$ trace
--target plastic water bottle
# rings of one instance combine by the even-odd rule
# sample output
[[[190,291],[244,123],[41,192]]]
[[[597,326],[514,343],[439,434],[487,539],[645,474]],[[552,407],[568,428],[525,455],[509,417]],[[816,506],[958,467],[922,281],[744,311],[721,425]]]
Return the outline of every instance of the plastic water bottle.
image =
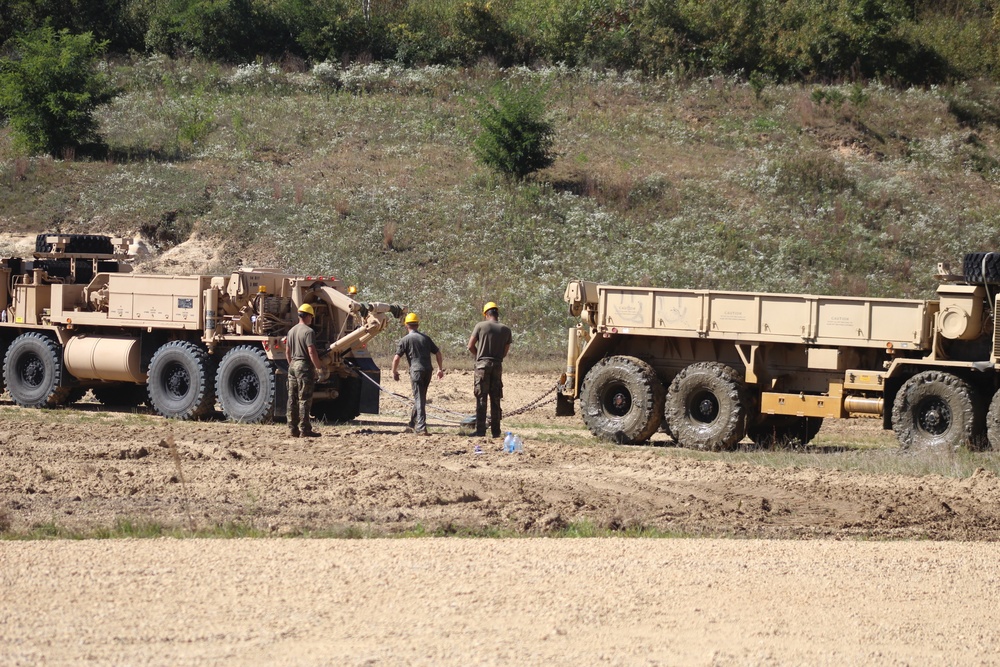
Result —
[[[523,453],[523,443],[522,439],[519,435],[515,435],[513,445],[513,453]]]
[[[505,436],[503,445],[503,449],[505,453],[512,453],[514,450],[514,437],[512,433],[508,431]]]

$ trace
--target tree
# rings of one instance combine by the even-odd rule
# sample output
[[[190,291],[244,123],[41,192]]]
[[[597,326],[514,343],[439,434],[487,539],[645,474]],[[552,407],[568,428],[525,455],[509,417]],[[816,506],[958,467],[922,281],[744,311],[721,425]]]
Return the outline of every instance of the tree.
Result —
[[[523,179],[527,175],[551,165],[554,160],[552,149],[554,130],[552,123],[545,118],[545,108],[542,91],[515,87],[511,84],[500,84],[493,89],[496,104],[482,99],[475,115],[482,129],[473,144],[473,153],[486,166],[509,178]]]
[[[55,156],[67,148],[75,148],[91,141],[99,140],[93,110],[112,99],[113,92],[105,75],[96,70],[96,58],[106,49],[107,42],[95,42],[91,33],[75,35],[66,30],[56,31],[47,26],[14,40],[13,56],[0,60],[0,109],[8,118],[18,143],[32,153],[45,152]]]

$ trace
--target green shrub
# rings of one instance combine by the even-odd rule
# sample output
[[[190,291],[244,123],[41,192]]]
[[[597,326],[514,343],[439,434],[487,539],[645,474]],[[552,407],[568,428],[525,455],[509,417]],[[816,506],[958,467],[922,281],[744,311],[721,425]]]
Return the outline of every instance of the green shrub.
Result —
[[[551,165],[554,159],[551,152],[554,130],[552,123],[544,117],[546,112],[542,91],[516,87],[508,83],[493,87],[496,104],[482,99],[475,115],[482,129],[473,144],[473,152],[483,164],[506,177],[522,179],[527,175]]]
[[[896,64],[910,52],[901,34],[902,25],[912,17],[911,5],[905,0],[793,0],[782,5],[775,15],[773,31],[775,38],[773,68],[785,75],[828,78],[853,74],[867,76],[894,72]]]
[[[609,66],[624,69],[635,67],[643,40],[637,32],[638,22],[634,20],[639,4],[628,0],[565,0],[545,3],[543,8],[535,4],[536,20],[530,27],[539,51],[551,62],[590,66]]]
[[[0,109],[8,118],[19,144],[31,153],[45,152],[55,156],[65,149],[74,149],[98,138],[94,110],[114,97],[105,75],[95,69],[96,58],[105,50],[106,43],[95,41],[91,34],[74,35],[65,30],[57,32],[48,26],[14,41],[14,56],[0,61]]]
[[[146,39],[146,48],[168,54],[187,52],[227,61],[252,59],[258,51],[256,14],[251,0],[166,0],[151,17]]]
[[[377,14],[365,18],[361,3],[344,0],[278,0],[269,6],[273,22],[290,35],[288,49],[301,52],[305,56],[321,61],[326,60],[336,61],[362,57],[368,57],[378,60],[392,58],[397,55],[393,46],[387,21]]]
[[[480,0],[474,0],[460,5],[454,17],[455,34],[454,39],[454,50],[463,62],[471,63],[483,57],[492,58],[499,66],[509,66],[523,58],[520,41],[507,23],[505,18],[496,8],[492,2]]]
[[[684,57],[689,65],[698,69],[712,71],[750,71],[761,69],[761,64],[767,60],[762,51],[766,45],[767,23],[773,12],[769,11],[767,0],[742,0],[735,2],[728,0],[678,0],[679,13],[686,38],[692,46]]]
[[[144,14],[140,9],[142,5],[151,0],[0,0],[0,45],[12,38],[48,26],[58,30],[65,29],[78,34],[91,32],[98,41],[108,41],[110,49],[119,52],[142,49],[145,30]]]

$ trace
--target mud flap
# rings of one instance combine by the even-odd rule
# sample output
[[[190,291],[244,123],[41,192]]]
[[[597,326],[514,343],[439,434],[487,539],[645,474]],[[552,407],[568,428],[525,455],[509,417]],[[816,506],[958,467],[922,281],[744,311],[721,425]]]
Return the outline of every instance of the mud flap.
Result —
[[[556,402],[556,416],[573,416],[575,413],[575,399],[557,393]]]
[[[379,414],[379,409],[380,391],[379,387],[363,378],[360,378],[361,382],[360,393],[360,401],[359,408],[361,413],[375,414]],[[355,369],[377,383],[381,383],[381,372],[373,359],[363,357],[355,360],[356,364]]]
[[[275,362],[276,369],[274,419],[284,419],[287,415],[287,409],[288,391],[287,387],[288,373],[288,363],[283,359],[276,359]]]

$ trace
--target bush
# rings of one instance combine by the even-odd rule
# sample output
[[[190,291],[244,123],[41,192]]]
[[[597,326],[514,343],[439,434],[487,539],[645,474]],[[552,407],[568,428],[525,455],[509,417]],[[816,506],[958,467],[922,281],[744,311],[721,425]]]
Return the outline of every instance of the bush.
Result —
[[[257,53],[258,24],[255,20],[256,15],[251,0],[167,0],[151,18],[146,36],[146,45],[149,49],[172,55],[178,52],[188,52],[227,61],[252,59]]]
[[[542,91],[515,87],[511,84],[500,84],[493,89],[497,104],[482,99],[475,115],[482,129],[473,145],[473,153],[483,164],[506,177],[520,179],[552,164],[554,158],[551,152],[554,130],[552,124],[545,117],[545,108]]]
[[[361,3],[351,2],[347,0],[277,0],[271,8],[275,23],[282,26],[296,43],[296,49],[306,56],[319,61],[328,60],[348,60],[363,56],[380,60],[395,55],[388,45],[388,31],[379,15],[366,18],[361,10]]]
[[[75,149],[90,141],[99,140],[94,110],[114,97],[105,75],[95,70],[96,58],[105,50],[106,42],[95,42],[91,34],[74,35],[65,30],[57,32],[48,26],[14,41],[13,56],[0,61],[0,109],[8,118],[18,143],[31,153],[45,152],[55,156],[65,149]]]

